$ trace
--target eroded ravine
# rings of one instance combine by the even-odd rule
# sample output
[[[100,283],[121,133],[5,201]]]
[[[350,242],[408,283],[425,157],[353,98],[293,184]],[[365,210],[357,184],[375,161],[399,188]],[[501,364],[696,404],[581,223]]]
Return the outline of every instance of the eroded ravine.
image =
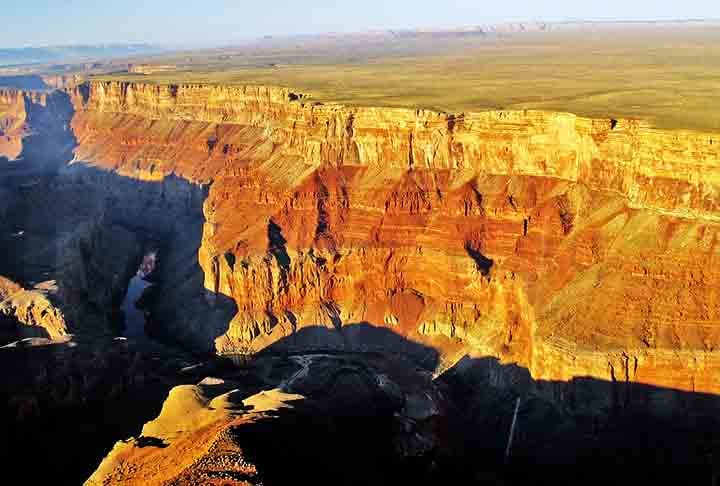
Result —
[[[720,156],[715,134],[656,131],[634,120],[587,120],[563,113],[499,112],[455,114],[311,104],[283,89],[254,87],[174,86],[92,82],[44,96],[2,92],[7,140],[0,153],[17,160],[2,166],[2,243],[7,255],[0,272],[27,290],[52,280],[29,297],[46,299],[63,319],[52,323],[81,344],[112,343],[119,331],[116,314],[143,250],[142,235],[154,234],[162,241],[162,256],[147,309],[147,329],[154,339],[198,353],[245,355],[256,353],[366,352],[405,356],[439,379],[431,386],[445,388],[445,411],[463,407],[457,391],[467,387],[477,413],[459,414],[446,430],[491,430],[494,440],[469,442],[496,452],[505,423],[484,423],[482,417],[512,415],[506,408],[516,394],[528,398],[532,434],[518,439],[517,448],[530,464],[540,437],[571,430],[563,450],[587,453],[579,438],[589,430],[612,448],[618,427],[635,413],[696,419],[717,408],[718,315],[716,274]],[[11,333],[43,331],[50,323],[18,312],[17,298],[8,312]],[[195,357],[183,354],[172,361],[175,368],[155,375],[157,395],[186,378],[176,376]],[[676,447],[695,441],[692,429],[688,434]],[[122,378],[127,398],[137,391]],[[282,377],[275,376],[263,385],[282,384]],[[150,352],[139,367],[158,359]]]
[[[21,470],[34,470],[33,457],[40,455],[49,459],[35,479],[60,484],[82,484],[116,440],[138,434],[143,424],[156,415],[172,386],[198,378],[194,372],[183,373],[182,369],[206,360],[178,348],[157,345],[137,338],[116,339],[123,334],[122,300],[131,278],[136,274],[149,235],[157,235],[175,266],[156,278],[174,282],[176,270],[186,282],[186,275],[200,274],[195,255],[199,244],[198,229],[202,226],[203,188],[188,184],[173,184],[172,179],[161,185],[145,187],[140,183],[78,162],[71,164],[77,141],[70,130],[72,106],[66,93],[56,92],[42,97],[19,95],[19,106],[27,112],[20,136],[22,149],[17,159],[0,167],[0,192],[3,204],[0,213],[0,274],[7,279],[0,284],[0,309],[3,345],[24,338],[34,339],[0,350],[4,371],[2,391],[2,456]],[[67,447],[67,438],[72,436],[74,447]]]

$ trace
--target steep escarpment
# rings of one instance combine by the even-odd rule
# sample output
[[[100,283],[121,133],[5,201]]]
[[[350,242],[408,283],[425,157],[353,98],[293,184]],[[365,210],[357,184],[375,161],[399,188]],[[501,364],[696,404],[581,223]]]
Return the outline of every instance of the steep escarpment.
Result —
[[[717,258],[720,145],[715,134],[654,130],[635,120],[592,120],[561,113],[529,112],[443,113],[312,104],[287,89],[193,85],[165,86],[93,81],[70,92],[75,111],[71,126],[77,141],[75,160],[131,180],[158,182],[170,176],[211,187],[203,206],[202,236],[198,251],[203,284],[191,294],[221,308],[209,325],[192,309],[157,324],[190,346],[228,353],[258,351],[304,327],[317,325],[339,331],[333,342],[295,341],[292,346],[382,350],[384,345],[343,330],[347,324],[370,323],[437,347],[449,361],[466,353],[494,356],[528,367],[535,378],[564,379],[585,375],[610,380],[635,381],[687,390],[714,391],[718,344],[716,292],[718,276],[712,267]],[[168,311],[187,300],[163,299]]]
[[[574,457],[581,472],[604,451],[603,461],[622,466],[614,447],[664,440],[671,425],[679,430],[666,450],[684,454],[682,463],[696,465],[705,460],[690,451],[711,441],[696,430],[716,431],[718,351],[718,201],[720,152],[716,135],[654,130],[635,120],[591,120],[560,113],[530,112],[445,113],[314,104],[287,89],[259,87],[176,86],[91,82],[53,93],[6,92],[1,117],[5,142],[0,174],[0,336],[5,342],[35,338],[0,349],[0,358],[17,370],[6,377],[7,437],[2,451],[30,451],[36,444],[23,433],[66,413],[103,423],[110,398],[129,413],[114,421],[112,438],[83,429],[93,446],[94,464],[119,436],[137,435],[172,385],[196,383],[215,370],[224,378],[173,392],[165,408],[189,411],[187,417],[163,413],[138,438],[118,445],[92,479],[140,482],[167,480],[284,483],[272,456],[284,433],[302,437],[313,433],[292,423],[332,417],[318,441],[381,430],[384,435],[381,462],[404,458],[443,472],[478,468],[476,450],[487,451],[490,466],[500,461],[516,397],[522,397],[521,430],[514,447],[524,470]],[[142,298],[150,337],[185,348],[172,350],[146,339],[112,339],[122,332],[120,301],[149,241],[160,252],[152,289]],[[285,419],[249,415],[241,402],[270,386],[313,397],[313,408]],[[229,355],[250,368],[190,366],[198,357],[186,351]],[[391,397],[382,424],[355,421],[380,397]],[[309,460],[302,441],[291,454],[299,465]],[[87,461],[75,461],[74,479],[89,472]],[[375,450],[370,439],[357,448],[357,458]],[[638,464],[663,463],[658,452]],[[170,450],[182,452],[183,461],[172,464]],[[229,387],[241,390],[214,403]],[[339,460],[338,471],[352,470]]]
[[[16,92],[23,128],[17,132],[20,153],[0,160],[0,359],[4,371],[0,388],[0,458],[20,470],[31,470],[38,457],[43,457],[45,466],[34,474],[34,481],[76,485],[85,480],[116,440],[133,434],[159,410],[169,388],[195,375],[181,370],[191,364],[192,356],[145,340],[117,338],[124,333],[121,304],[131,276],[135,274],[148,241],[162,245],[164,264],[156,277],[182,286],[202,285],[202,276],[194,282],[185,274],[198,275],[197,253],[202,229],[202,205],[207,189],[172,176],[157,183],[147,183],[79,162],[73,163],[77,142],[70,125],[75,113],[68,93],[57,91],[50,93]],[[73,447],[67,447],[68,436],[73,438]],[[175,312],[182,313],[181,306],[174,306]]]
[[[12,90],[2,90],[0,93],[0,113],[2,113],[2,123],[0,127],[0,154],[8,158],[15,158],[19,153],[21,148],[19,135],[23,133],[23,124],[25,119],[24,104],[22,97],[18,91]]]
[[[75,111],[69,94],[61,92],[8,91],[6,99],[11,100],[14,108],[5,113],[3,125],[11,128],[18,150],[0,163],[0,248],[4,256],[0,261],[0,273],[28,290],[40,286],[40,292],[51,301],[66,324],[65,331],[80,336],[117,335],[122,319],[118,312],[124,291],[141,258],[142,246],[149,240],[159,241],[164,247],[168,264],[158,278],[172,273],[172,283],[191,285],[184,274],[197,267],[197,249],[200,243],[202,223],[202,205],[207,189],[179,177],[169,177],[156,181],[141,181],[77,161],[78,142],[71,126]],[[7,313],[16,308],[7,305]],[[173,312],[181,312],[175,305]],[[201,282],[191,282],[201,287]]]
[[[0,197],[2,204],[0,215],[0,273],[7,284],[2,306],[6,321],[2,331],[4,342],[23,337],[40,337],[59,338],[77,330],[76,322],[93,320],[89,314],[98,314],[97,309],[112,307],[109,295],[119,290],[122,286],[116,275],[123,263],[117,260],[104,265],[96,258],[106,250],[112,238],[120,249],[129,240],[126,236],[105,225],[102,207],[85,192],[73,195],[55,177],[58,170],[71,159],[74,140],[69,125],[73,110],[66,93],[50,93],[7,91],[4,100],[12,100],[14,108],[5,114],[4,125],[15,138],[18,151],[0,160]],[[88,251],[96,247],[98,251]]]
[[[7,166],[9,161],[17,161],[12,166],[16,175],[21,171],[27,171],[31,166],[35,171],[48,170],[47,164],[69,160],[74,140],[68,128],[73,113],[68,95],[63,92],[27,91],[4,88],[0,88],[0,163]],[[7,167],[3,167],[3,178],[13,175]]]
[[[552,177],[586,184],[595,189],[621,193],[636,207],[664,210],[674,215],[703,216],[716,220],[717,203],[713,198],[718,169],[717,134],[656,130],[636,120],[590,120],[568,114],[532,111],[515,111],[449,114],[430,111],[380,108],[351,108],[338,105],[322,105],[302,102],[303,96],[282,88],[207,86],[203,85],[169,86],[100,82],[80,87],[75,94],[85,100],[84,107],[88,112],[136,115],[145,119],[253,126],[268,129],[267,135],[273,143],[280,144],[307,163],[340,166],[374,166],[423,169],[466,169],[487,174]]]

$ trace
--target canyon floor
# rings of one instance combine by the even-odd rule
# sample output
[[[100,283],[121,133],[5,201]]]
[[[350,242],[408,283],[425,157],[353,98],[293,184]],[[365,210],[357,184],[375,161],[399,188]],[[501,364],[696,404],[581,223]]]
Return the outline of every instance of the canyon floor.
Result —
[[[330,95],[259,84],[269,72],[252,67],[242,71],[251,84],[224,83],[189,63],[182,73],[122,73],[90,78],[23,78],[40,86],[0,87],[0,461],[35,484],[141,485],[427,484],[468,482],[491,485],[592,484],[717,484],[720,473],[720,245],[720,141],[712,107],[667,111],[668,122],[631,116],[636,108],[599,112],[604,95],[583,116],[538,99],[538,109],[507,103],[516,108],[454,112],[419,108],[405,98],[392,99],[389,75],[383,103],[373,104],[368,76],[337,71],[368,96],[343,105]],[[327,76],[327,65],[302,71],[276,66],[279,75]],[[701,98],[715,81],[703,78],[694,85]],[[687,64],[680,77],[706,76]],[[648,72],[656,72],[665,51],[659,50]],[[416,98],[419,106],[435,96],[430,92]],[[462,102],[437,99],[443,108]],[[698,46],[689,40],[682,58]]]

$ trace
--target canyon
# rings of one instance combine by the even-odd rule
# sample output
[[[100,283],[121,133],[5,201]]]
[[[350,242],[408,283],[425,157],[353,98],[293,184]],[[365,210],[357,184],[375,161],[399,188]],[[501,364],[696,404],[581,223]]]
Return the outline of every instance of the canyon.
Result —
[[[633,449],[633,439],[666,443],[648,457],[618,457],[641,468],[668,453],[704,480],[717,469],[693,448],[711,447],[716,439],[720,364],[718,237],[720,226],[720,134],[660,129],[632,119],[589,119],[566,113],[521,110],[456,113],[322,104],[286,88],[258,86],[165,85],[93,80],[47,92],[0,90],[0,256],[0,329],[2,362],[64,362],[81,384],[72,394],[113,392],[127,404],[142,389],[150,403],[112,433],[142,434],[110,450],[87,484],[260,484],[283,484],[267,460],[274,439],[313,434],[297,422],[325,419],[317,434],[333,440],[357,435],[356,457],[371,450],[379,471],[394,467],[391,457],[428,458],[447,479],[447,471],[475,461],[483,467],[487,484],[513,484],[529,478],[496,476],[516,396],[522,397],[521,434],[514,445],[517,463],[539,469],[575,462],[577,467]],[[158,244],[159,257],[151,286],[141,297],[148,340],[123,334],[122,300],[149,244]],[[74,388],[48,370],[38,375],[31,365],[6,386],[8,416],[32,416],[43,394]],[[382,449],[345,417],[343,407],[362,412],[358,421],[395,449]],[[285,459],[300,466],[309,456],[296,441]],[[107,368],[122,376],[120,385],[104,383]],[[486,451],[488,458],[471,457],[474,450]],[[89,373],[93,359],[106,364]]]

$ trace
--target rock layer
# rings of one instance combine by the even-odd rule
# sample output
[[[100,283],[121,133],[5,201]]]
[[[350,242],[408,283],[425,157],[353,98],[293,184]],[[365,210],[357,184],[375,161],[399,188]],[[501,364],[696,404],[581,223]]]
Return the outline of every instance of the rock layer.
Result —
[[[0,124],[0,155],[10,159],[14,159],[19,155],[21,148],[21,139],[24,132],[24,124],[26,116],[24,108],[24,100],[21,92],[14,90],[2,89],[0,92],[0,113],[2,117]]]
[[[48,295],[55,289],[42,286],[32,290],[27,290],[6,278],[0,276],[0,325],[0,336],[5,340],[16,338],[46,337],[52,339],[58,339],[67,335],[67,327],[64,317],[59,309],[49,300]]]
[[[56,162],[64,159],[64,155],[72,148],[73,142],[69,129],[72,106],[68,102],[68,95],[63,92],[28,91],[0,88],[0,164],[5,165],[10,161],[19,161],[22,169],[26,170],[30,165],[36,170],[47,169],[46,165],[50,162]],[[1,167],[6,172],[8,167]],[[17,163],[12,166],[17,169]]]
[[[717,244],[720,215],[720,137],[714,134],[655,130],[635,120],[593,120],[562,113],[507,111],[459,114],[315,104],[283,88],[190,85],[174,86],[92,81],[67,90],[75,111],[70,126],[75,140],[74,163],[153,187],[153,198],[197,201],[185,187],[210,187],[203,205],[202,236],[197,250],[202,286],[184,286],[179,274],[169,275],[162,305],[162,331],[191,346],[226,353],[258,351],[311,325],[338,330],[337,341],[297,341],[293,346],[353,349],[387,349],[386,342],[369,342],[346,328],[347,324],[368,323],[440,349],[448,362],[464,354],[492,356],[527,367],[535,379],[566,380],[579,376],[644,383],[686,390],[718,392],[720,385],[715,377],[718,363]],[[144,214],[141,203],[132,214],[143,225],[161,224],[163,205],[156,200],[153,212]],[[180,191],[167,192],[175,177],[182,181]]]

